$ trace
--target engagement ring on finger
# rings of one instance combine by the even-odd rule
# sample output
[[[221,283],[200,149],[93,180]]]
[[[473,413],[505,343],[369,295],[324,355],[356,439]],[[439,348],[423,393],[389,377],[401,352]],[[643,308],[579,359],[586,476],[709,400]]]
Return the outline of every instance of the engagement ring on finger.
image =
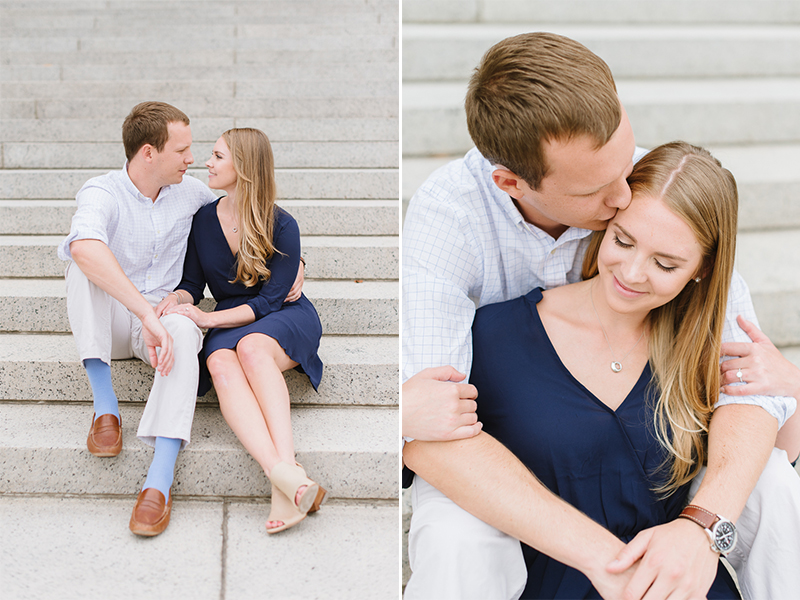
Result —
[[[743,378],[743,374],[741,369],[739,369],[738,371],[737,369],[736,376],[737,376],[740,383],[744,383]]]

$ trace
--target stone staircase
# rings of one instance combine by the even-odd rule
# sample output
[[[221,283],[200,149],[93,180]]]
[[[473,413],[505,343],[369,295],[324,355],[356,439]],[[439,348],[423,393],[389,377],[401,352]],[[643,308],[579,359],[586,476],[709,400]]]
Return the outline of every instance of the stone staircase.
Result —
[[[466,128],[463,104],[469,74],[489,47],[504,38],[528,31],[552,31],[578,40],[602,57],[610,66],[631,121],[638,145],[649,148],[677,138],[708,147],[736,177],[740,191],[740,205],[737,267],[749,284],[761,327],[794,363],[800,365],[800,202],[800,25],[800,3],[775,0],[673,0],[665,3],[634,0],[562,0],[558,2],[535,0],[404,0],[403,5],[403,172],[402,193],[404,205],[432,171],[473,147]],[[407,496],[404,505],[406,531],[410,510]]]
[[[229,1],[0,0],[0,539],[0,587],[3,598],[156,597],[198,598],[397,597],[399,576],[398,483],[398,5],[396,0]],[[130,512],[153,452],[134,437],[154,371],[138,360],[114,361],[112,371],[124,424],[124,451],[115,459],[95,459],[84,447],[92,412],[90,387],[76,353],[66,316],[64,264],[56,258],[56,246],[69,230],[76,190],[88,179],[124,165],[120,126],[131,107],[143,100],[162,100],[181,108],[192,120],[194,164],[188,173],[206,182],[203,165],[220,133],[231,127],[258,127],[271,137],[276,162],[279,203],[298,220],[307,267],[305,292],[318,309],[324,330],[320,353],[326,368],[318,394],[295,372],[288,373],[297,459],[329,490],[329,502],[306,522],[276,537],[263,531],[268,511],[268,481],[223,421],[213,392],[198,401],[192,444],[178,457],[172,525],[158,538],[139,539],[126,529]]]

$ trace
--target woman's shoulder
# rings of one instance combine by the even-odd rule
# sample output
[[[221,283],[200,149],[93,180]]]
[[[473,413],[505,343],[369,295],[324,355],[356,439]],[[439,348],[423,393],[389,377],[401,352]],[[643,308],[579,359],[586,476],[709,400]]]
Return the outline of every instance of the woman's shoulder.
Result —
[[[478,309],[476,313],[473,329],[477,329],[496,326],[500,322],[508,322],[512,323],[520,317],[520,313],[528,313],[531,311],[537,311],[536,306],[542,299],[542,288],[536,288],[523,296],[502,302],[486,305]]]
[[[216,209],[218,204],[222,197],[220,197],[215,200],[203,206],[195,213],[194,218],[196,224],[199,221],[203,221],[211,219],[216,219]]]

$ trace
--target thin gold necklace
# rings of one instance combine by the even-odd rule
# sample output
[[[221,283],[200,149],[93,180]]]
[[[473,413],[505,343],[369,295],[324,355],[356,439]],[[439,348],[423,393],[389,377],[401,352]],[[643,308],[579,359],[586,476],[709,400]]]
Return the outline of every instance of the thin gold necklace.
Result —
[[[612,360],[610,367],[613,372],[617,373],[621,371],[623,367],[622,363],[638,345],[644,335],[645,329],[643,328],[642,332],[636,343],[620,361]],[[606,342],[613,357],[615,353],[611,345],[604,327],[595,306],[593,298],[593,293],[594,281],[590,290],[590,298],[593,310],[599,323]]]

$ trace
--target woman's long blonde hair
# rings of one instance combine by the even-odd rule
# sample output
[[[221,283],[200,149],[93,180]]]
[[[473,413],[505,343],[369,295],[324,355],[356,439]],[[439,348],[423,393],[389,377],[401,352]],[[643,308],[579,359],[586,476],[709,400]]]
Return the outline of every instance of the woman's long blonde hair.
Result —
[[[689,225],[702,248],[703,260],[696,277],[702,278],[699,282],[690,281],[672,301],[651,311],[648,317],[649,338],[649,360],[653,376],[655,403],[655,429],[657,437],[671,455],[670,479],[655,489],[658,493],[669,494],[692,479],[706,460],[706,433],[720,385],[719,364],[721,340],[734,261],[737,225],[738,195],[734,176],[704,149],[681,142],[673,142],[654,149],[638,162],[628,180],[633,195],[659,198]],[[597,255],[604,232],[597,232],[593,238],[583,266],[584,279],[597,275]]]
[[[259,281],[269,281],[271,274],[265,263],[276,251],[273,242],[273,232],[275,216],[276,187],[275,183],[273,154],[268,137],[261,130],[249,128],[238,128],[225,131],[222,136],[230,151],[235,172],[237,176],[236,189],[236,201],[238,208],[240,224],[240,234],[236,276],[232,283],[238,281],[249,287],[255,286]]]

